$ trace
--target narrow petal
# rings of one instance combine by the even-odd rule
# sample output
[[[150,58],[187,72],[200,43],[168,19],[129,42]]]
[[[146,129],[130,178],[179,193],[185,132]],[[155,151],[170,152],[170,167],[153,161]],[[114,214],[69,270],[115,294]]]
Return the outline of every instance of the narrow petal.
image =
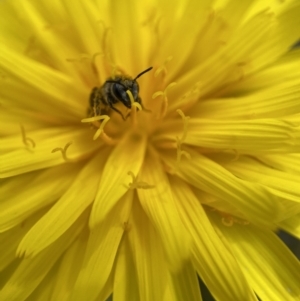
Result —
[[[87,239],[82,236],[74,242],[63,255],[57,273],[54,278],[54,283],[50,300],[53,301],[59,300],[62,301],[68,301],[73,288],[80,270],[83,258],[82,254],[84,254],[86,247]]]
[[[245,15],[252,4],[253,0],[245,1],[219,1],[219,3],[211,1],[190,1],[186,3],[181,16],[185,16],[179,22],[175,22],[175,26],[179,26],[172,30],[171,34],[167,39],[167,43],[170,39],[170,44],[164,43],[162,47],[168,46],[168,51],[174,47],[171,44],[181,36],[180,43],[185,45],[184,50],[180,47],[176,47],[173,51],[172,55],[176,58],[176,62],[175,66],[171,68],[170,73],[175,69],[180,72],[176,74],[179,78],[183,74],[183,70],[185,71],[198,68],[210,57],[227,43],[232,37],[243,21]],[[165,1],[170,5],[166,8],[173,12],[173,2]],[[193,29],[191,30],[190,24],[193,24]],[[193,17],[197,20],[193,22]],[[193,38],[191,34],[195,35]]]
[[[34,256],[61,236],[76,220],[94,200],[97,189],[101,176],[101,171],[104,165],[108,152],[103,151],[88,162],[78,175],[70,187],[66,192],[51,208],[27,233],[22,240],[18,248],[17,253],[27,256]],[[71,202],[73,206],[69,206]],[[95,172],[99,170],[100,172]]]
[[[138,194],[142,207],[160,235],[171,269],[175,270],[180,269],[181,266],[190,254],[190,238],[180,219],[179,215],[172,196],[171,187],[166,176],[157,154],[153,152],[149,152],[144,162],[144,164],[140,174],[140,180],[154,186],[148,189],[138,189]]]
[[[132,203],[132,193],[128,192],[106,216],[104,220],[90,231],[90,235],[87,244],[87,248],[85,253],[82,267],[76,282],[73,288],[70,299],[73,301],[94,300],[102,291],[109,280],[119,245],[125,228],[124,223],[128,222]]]
[[[133,203],[132,214],[129,223],[129,228],[127,233],[136,270],[139,290],[140,294],[140,300],[146,301],[163,300],[167,288],[168,278],[168,271],[160,238],[152,226],[150,221],[145,214],[137,200]]]
[[[252,222],[258,225],[269,227],[274,227],[273,224],[278,216],[279,212],[279,204],[274,195],[273,195],[266,189],[260,185],[239,179],[220,165],[202,155],[197,153],[191,149],[187,149],[188,153],[192,156],[190,160],[184,158],[178,165],[173,158],[177,155],[173,152],[163,153],[164,160],[171,169],[176,171],[178,167],[178,176],[180,177],[192,185],[209,193],[229,203],[236,208],[247,218]]]
[[[189,119],[187,130],[187,135],[183,143],[204,148],[225,150],[229,149],[239,151],[255,152],[272,150],[281,151],[281,152],[291,150],[296,146],[300,147],[300,141],[294,133],[300,132],[296,125],[286,121],[275,119],[266,119],[244,120],[234,121],[236,120],[228,120],[200,119]],[[166,130],[163,134],[156,136],[155,141],[164,140],[175,140],[176,136],[182,135],[183,127],[182,120],[171,124],[165,124]]]
[[[291,217],[286,220],[282,221],[279,225],[282,229],[286,231],[300,240],[300,213],[297,214]]]
[[[74,85],[69,77],[64,74],[53,69],[45,65],[29,59],[3,46],[0,49],[0,66],[13,78],[17,77],[19,81],[27,85],[27,91],[31,89],[40,93],[40,98],[33,97],[30,102],[35,104],[37,112],[38,111],[44,112],[45,105],[49,106],[50,111],[55,115],[56,111],[60,112],[63,111],[65,115],[73,115],[79,119],[82,118],[81,114],[85,109],[85,105],[81,102],[73,100],[76,99],[81,95],[85,97],[84,91],[80,90],[81,85]],[[18,91],[13,91],[13,93],[17,93],[15,100],[22,108],[27,105],[22,96]],[[47,102],[40,100],[45,98],[48,95]]]
[[[135,175],[138,174],[143,161],[146,145],[146,139],[145,135],[133,132],[129,132],[123,139],[114,149],[111,153],[105,165],[99,187],[91,213],[89,224],[92,229],[97,223],[102,221],[117,202],[127,191],[126,184],[130,179],[127,172],[131,172]]]
[[[114,301],[137,301],[141,300],[139,294],[139,287],[137,278],[137,274],[136,270],[132,256],[132,252],[130,248],[127,234],[126,234],[120,245],[117,256],[116,260],[116,264],[114,276],[114,282],[113,297]],[[128,231],[131,231],[132,225],[128,223]]]
[[[278,237],[273,233],[267,230],[259,229],[252,225],[243,225],[235,224],[229,228],[223,225],[218,216],[210,211],[209,215],[218,230],[219,235],[224,236],[230,245],[233,253],[243,270],[248,280],[255,291],[262,300],[271,301],[278,301],[287,300],[291,301],[299,299],[300,294],[299,280],[300,278],[300,265],[298,261]]]
[[[299,184],[300,180],[300,176],[292,175],[288,174],[288,173],[276,170],[259,162],[259,161],[249,157],[243,156],[234,161],[232,160],[228,161],[225,156],[221,156],[223,157],[221,164],[227,168],[232,173],[240,178],[258,183],[266,187],[270,187],[269,191],[276,196],[296,202],[300,203],[300,188]]]
[[[287,51],[299,38],[300,19],[298,17],[300,10],[300,3],[297,1],[289,1],[283,10],[276,14],[266,9],[258,12],[246,21],[244,25],[239,27],[229,42],[225,43],[220,50],[209,57],[200,67],[192,69],[184,75],[178,84],[169,93],[169,98],[175,100],[171,107],[182,107],[184,104],[184,100],[177,96],[190,90],[192,83],[200,82],[202,98],[209,95],[210,99],[214,93],[223,89],[229,89],[233,87],[243,79],[275,61],[279,57]]]
[[[300,3],[297,1],[291,1],[284,3],[283,7],[278,9],[278,14],[276,11],[278,18],[278,32],[277,39],[273,45],[273,49],[270,48],[265,54],[265,57],[261,57],[262,60],[267,59],[265,66],[268,64],[271,59],[275,59],[279,57],[283,54],[287,52],[299,39],[300,20],[296,17],[299,16],[300,10]],[[268,54],[272,54],[271,57],[268,57]]]
[[[27,258],[23,259],[10,278],[3,287],[0,293],[0,300],[23,301],[33,292],[47,274],[58,259],[69,246],[76,238],[82,230],[84,225],[85,220],[79,219],[73,225],[70,229],[53,244],[33,258]]]
[[[191,262],[188,262],[183,265],[181,270],[176,273],[171,273],[171,280],[173,285],[173,289],[177,298],[177,300],[185,300],[202,301],[202,297],[201,296],[199,282],[197,276],[196,270]]]
[[[69,23],[69,19],[63,9],[63,3],[56,1],[50,5],[36,5],[36,1],[26,1],[21,3],[11,2],[11,4],[15,17],[22,22],[22,29],[19,30],[19,34],[26,36],[26,43],[23,47],[22,52],[26,55],[40,61],[44,64],[53,66],[54,68],[72,76],[72,80],[77,83],[74,83],[74,87],[79,88],[82,84],[82,80],[80,76],[79,68],[68,60],[79,49],[79,46],[75,37],[76,31],[72,29]],[[34,50],[38,47],[40,55],[36,55]],[[72,36],[72,43],[70,43],[70,39],[66,39],[67,35]],[[59,45],[59,52],[57,49],[56,45]],[[26,14],[26,18],[22,17]]]
[[[212,226],[199,202],[185,183],[181,180],[173,177],[171,181],[173,189],[173,193],[182,219],[186,227],[192,235],[194,241],[193,252],[193,260],[199,274],[212,294],[219,300],[225,301],[240,300],[256,300],[255,296],[248,284],[234,257],[229,251],[227,247],[222,242],[216,233]]]
[[[176,64],[171,64],[171,69],[170,67],[171,74],[174,78],[174,74],[178,74],[178,71],[181,70],[184,64],[188,59],[196,44],[202,28],[206,19],[206,14],[209,8],[210,3],[206,0],[200,2],[196,0],[192,0],[187,3],[181,3],[181,5],[177,5],[169,1],[160,1],[160,6],[162,6],[164,17],[163,15],[161,23],[166,21],[165,15],[167,11],[172,12],[171,18],[176,19],[172,29],[169,34],[164,36],[164,41],[161,45],[159,53],[161,59],[165,59],[171,55],[175,58]],[[174,47],[174,41],[185,46],[183,47]],[[193,27],[191,31],[191,24],[193,24]],[[169,24],[164,25],[169,27]],[[181,18],[183,14],[184,18]]]
[[[0,271],[4,270],[4,269],[16,259],[16,252],[18,245],[24,236],[28,231],[36,222],[47,210],[43,209],[32,215],[28,218],[21,224],[5,232],[0,234],[0,244],[1,248],[0,257]]]
[[[87,131],[87,129],[69,127],[65,129],[59,128],[51,128],[29,132],[22,135],[21,130],[19,136],[9,137],[1,139],[1,146],[5,152],[2,156],[0,171],[0,177],[8,177],[35,170],[58,165],[64,163],[68,160],[71,162],[76,162],[76,160],[84,158],[100,147],[98,143],[93,143],[91,131]],[[25,144],[22,140],[31,138],[35,144],[35,146]],[[66,159],[62,154],[62,151],[56,151],[58,148],[62,150],[66,147],[65,154]],[[6,144],[12,142],[12,145]]]
[[[226,121],[240,119],[246,119],[246,123],[249,119],[276,118],[293,114],[300,111],[300,106],[299,102],[300,94],[300,88],[299,77],[300,73],[297,69],[297,75],[295,73],[293,78],[287,80],[281,77],[281,83],[272,83],[271,86],[257,92],[252,92],[249,95],[240,97],[232,97],[216,99],[201,102],[195,106],[191,112],[191,118],[196,118],[213,119],[218,121],[222,120]],[[281,74],[289,74],[294,71],[290,68],[278,68]],[[293,68],[299,63],[294,62]],[[260,82],[261,78],[256,80]]]
[[[293,154],[287,154],[279,155],[281,154],[275,155],[277,154],[271,155],[263,155],[259,156],[259,160],[276,169],[284,172],[290,174],[294,174],[298,176],[300,176],[300,167],[299,163],[300,159],[300,154],[296,153],[291,153]]]
[[[35,180],[30,183],[30,185],[16,194],[12,195],[0,203],[0,233],[12,228],[28,218],[33,213],[44,207],[45,207],[56,201],[67,189],[78,171],[79,166],[71,166],[67,168],[64,166],[59,166],[43,171]],[[14,191],[17,191],[21,188],[16,186]]]
[[[108,10],[109,14],[110,26],[112,27],[111,40],[112,50],[114,59],[117,66],[120,66],[130,74],[138,74],[142,70],[136,70],[133,66],[141,66],[145,65],[148,58],[149,57],[144,55],[149,53],[146,47],[149,46],[149,39],[151,42],[151,36],[150,36],[146,26],[142,26],[147,16],[146,5],[140,6],[137,1],[129,0],[125,2],[113,0],[108,2],[109,4]],[[126,34],[124,34],[124,24],[126,27],[126,31],[130,33],[130,37]],[[138,46],[139,51],[136,50]],[[120,46],[122,50],[120,52]],[[146,68],[149,66],[143,66]]]
[[[44,300],[48,300],[51,298],[52,290],[54,282],[54,278],[55,274],[53,271],[55,270],[55,264],[54,266],[49,272],[43,280],[30,296],[25,300],[28,301],[33,301]]]
[[[272,91],[278,91],[278,93],[282,90],[281,95],[285,88],[292,87],[292,82],[296,86],[297,82],[293,82],[299,78],[300,71],[297,67],[300,61],[300,50],[296,48],[290,50],[268,67],[256,73],[237,84],[234,94],[238,95],[252,91],[249,97],[257,92],[261,91],[262,93],[266,92],[272,95]],[[270,100],[268,98],[266,103],[268,104]],[[254,99],[252,100],[255,102],[257,101]],[[260,94],[258,92],[258,97]]]

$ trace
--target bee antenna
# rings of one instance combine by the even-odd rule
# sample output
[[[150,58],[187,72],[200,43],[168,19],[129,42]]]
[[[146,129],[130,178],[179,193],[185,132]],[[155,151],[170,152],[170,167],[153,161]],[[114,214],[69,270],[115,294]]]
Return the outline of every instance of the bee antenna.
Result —
[[[151,70],[152,68],[153,70],[153,67],[149,67],[149,68],[138,74],[133,80],[135,81],[141,76],[145,73]]]

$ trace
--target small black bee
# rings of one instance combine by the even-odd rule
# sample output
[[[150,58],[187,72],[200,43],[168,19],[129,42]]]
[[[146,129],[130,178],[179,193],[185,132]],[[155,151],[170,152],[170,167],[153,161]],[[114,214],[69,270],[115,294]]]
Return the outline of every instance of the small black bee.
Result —
[[[108,78],[104,84],[100,87],[94,87],[91,92],[89,100],[89,106],[90,104],[89,112],[94,114],[95,117],[101,115],[101,110],[107,111],[107,107],[112,109],[121,115],[124,120],[127,120],[120,111],[115,107],[113,105],[121,101],[127,108],[131,108],[131,102],[129,97],[126,91],[130,90],[132,94],[134,101],[142,105],[141,99],[139,96],[139,85],[136,80],[142,75],[150,70],[154,67],[151,67],[138,74],[133,80],[127,76],[122,76],[118,75],[113,78]]]

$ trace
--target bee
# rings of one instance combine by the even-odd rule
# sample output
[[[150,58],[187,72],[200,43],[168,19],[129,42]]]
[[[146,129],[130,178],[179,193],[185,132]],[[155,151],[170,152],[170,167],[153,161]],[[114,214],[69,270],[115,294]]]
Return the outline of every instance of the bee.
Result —
[[[134,79],[128,76],[124,76],[118,75],[113,78],[108,78],[105,82],[101,87],[94,87],[91,92],[89,100],[89,106],[90,104],[89,112],[94,114],[95,117],[101,115],[101,111],[107,111],[109,108],[115,111],[122,116],[123,120],[127,120],[128,114],[125,119],[125,116],[113,105],[119,102],[123,103],[127,108],[131,108],[131,102],[129,97],[126,91],[131,91],[134,101],[138,103],[143,107],[141,99],[139,95],[139,85],[137,81],[138,78],[147,72],[148,72],[154,67],[150,67],[137,75]]]

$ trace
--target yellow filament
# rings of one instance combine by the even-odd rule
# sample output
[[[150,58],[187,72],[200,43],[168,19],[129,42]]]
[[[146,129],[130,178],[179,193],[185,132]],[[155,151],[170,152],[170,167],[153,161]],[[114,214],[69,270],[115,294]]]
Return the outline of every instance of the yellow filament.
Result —
[[[98,121],[103,120],[108,118],[109,120],[109,116],[107,115],[98,115],[100,116],[96,116],[82,119],[81,122],[84,123],[92,123]]]
[[[105,133],[104,128],[104,127],[106,124],[110,119],[111,118],[107,115],[99,115],[101,116],[96,116],[82,119],[81,122],[84,123],[90,123],[94,124],[98,128],[96,132],[93,137],[93,140],[96,140],[100,135],[101,137],[101,138],[106,144],[110,145],[114,145],[118,143],[118,141],[114,139],[113,139]],[[99,121],[102,120],[104,121],[99,125],[98,121]]]
[[[109,136],[103,131],[102,130],[101,136],[101,140],[102,138],[103,142],[109,145],[115,145],[120,141],[115,139],[114,139]]]
[[[126,92],[129,97],[131,104],[131,116],[132,124],[135,125],[137,124],[137,116],[136,118],[137,109],[142,110],[142,108],[140,104],[134,101],[133,95],[132,94],[130,90],[127,90]]]
[[[176,85],[176,82],[172,82],[166,87],[164,91],[159,91],[155,92],[152,96],[152,99],[154,99],[158,97],[158,96],[162,96],[163,97],[163,101],[161,109],[161,113],[159,117],[157,118],[163,118],[166,114],[168,106],[168,101],[167,92],[168,90]]]
[[[99,52],[95,52],[97,53],[93,54],[91,61],[91,67],[93,72],[96,76],[98,82],[99,84],[99,74],[98,70],[96,66],[96,58],[99,56],[104,56],[104,54]]]
[[[84,53],[83,53],[77,58],[66,58],[66,61],[69,62],[80,62],[80,63],[85,61],[90,60],[90,56],[88,54]]]
[[[154,76],[155,78],[158,77],[159,74],[163,73],[163,75],[166,75],[168,72],[166,66],[166,64],[172,60],[173,58],[173,56],[169,56],[164,62],[162,66],[158,67],[156,71],[155,72]]]
[[[231,227],[234,223],[233,219],[230,217],[223,217],[221,220],[223,225],[225,225],[227,227]]]
[[[34,140],[26,136],[25,127],[24,129],[23,125],[20,125],[21,130],[22,140],[25,146],[35,148],[36,144],[35,144]]]
[[[129,171],[130,172],[126,173],[132,177],[132,183],[128,183],[130,184],[128,186],[124,185],[126,188],[133,189],[150,189],[155,187],[155,185],[151,185],[145,182],[139,181],[138,182],[138,177],[135,176],[133,172]]]
[[[102,117],[103,121],[93,137],[93,140],[96,140],[104,131],[104,127],[106,124],[110,119],[111,118],[107,115],[102,115],[98,117]]]
[[[187,134],[187,130],[188,122],[190,118],[189,116],[185,116],[183,112],[181,111],[183,110],[177,109],[176,112],[182,117],[184,125],[182,138],[180,139],[182,143],[185,139]]]
[[[180,163],[181,161],[181,157],[184,156],[189,159],[191,158],[190,154],[187,152],[181,149],[181,147],[186,138],[187,134],[187,130],[188,122],[190,118],[189,116],[185,116],[181,109],[176,110],[176,112],[182,117],[183,123],[183,133],[181,138],[177,137],[176,136],[177,147],[176,162],[175,167],[175,171],[177,171]]]
[[[73,142],[69,142],[63,147],[65,148],[61,148],[59,147],[54,149],[50,152],[53,153],[59,151],[61,152],[63,159],[67,162],[69,162],[73,160],[67,157],[67,150],[72,143]]]

